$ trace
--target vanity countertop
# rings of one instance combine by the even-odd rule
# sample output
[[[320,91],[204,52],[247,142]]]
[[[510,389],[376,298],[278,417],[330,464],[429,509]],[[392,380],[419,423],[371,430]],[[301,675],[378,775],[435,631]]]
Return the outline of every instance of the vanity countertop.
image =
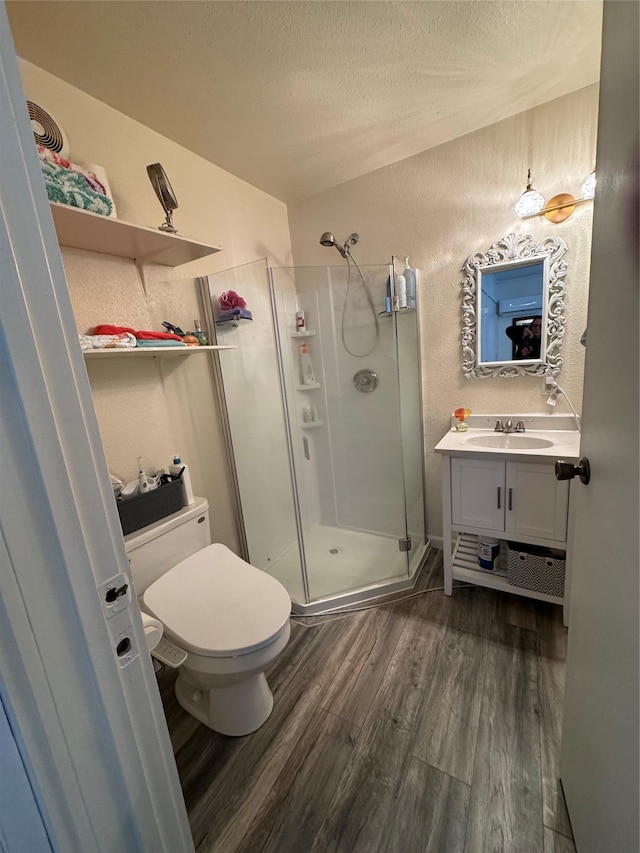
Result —
[[[553,461],[557,459],[578,462],[580,454],[580,434],[575,427],[574,418],[565,416],[523,415],[473,415],[468,418],[469,429],[460,433],[453,427],[449,430],[435,447],[435,451],[444,454],[483,455],[508,457],[524,461]],[[504,422],[511,420],[514,425],[520,420],[525,422],[526,431],[522,433],[495,432],[490,425],[490,421],[495,422],[498,417]]]

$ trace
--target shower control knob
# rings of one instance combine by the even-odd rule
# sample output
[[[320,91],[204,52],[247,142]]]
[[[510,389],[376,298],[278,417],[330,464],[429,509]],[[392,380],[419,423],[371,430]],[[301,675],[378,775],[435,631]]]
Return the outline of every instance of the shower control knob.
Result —
[[[354,387],[362,393],[370,393],[376,389],[378,382],[378,378],[376,372],[370,369],[361,369],[354,374],[353,381]]]

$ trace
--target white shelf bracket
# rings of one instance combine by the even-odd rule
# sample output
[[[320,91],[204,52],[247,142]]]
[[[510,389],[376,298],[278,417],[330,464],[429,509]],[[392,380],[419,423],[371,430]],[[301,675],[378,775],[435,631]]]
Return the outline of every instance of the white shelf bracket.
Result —
[[[139,280],[141,285],[143,295],[145,300],[148,301],[149,299],[147,291],[147,283],[145,269],[145,258],[136,258],[134,261],[138,275]]]

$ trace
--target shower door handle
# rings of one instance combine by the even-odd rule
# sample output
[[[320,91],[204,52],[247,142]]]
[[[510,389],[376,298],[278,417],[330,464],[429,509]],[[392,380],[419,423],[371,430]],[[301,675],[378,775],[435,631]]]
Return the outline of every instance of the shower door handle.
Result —
[[[310,456],[308,440],[307,437],[303,437],[303,443],[304,455],[306,460],[310,460]]]

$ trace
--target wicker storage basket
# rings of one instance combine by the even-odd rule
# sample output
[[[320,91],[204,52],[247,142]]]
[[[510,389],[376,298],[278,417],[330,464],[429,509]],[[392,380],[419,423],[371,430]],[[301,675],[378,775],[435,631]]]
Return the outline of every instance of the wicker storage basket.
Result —
[[[509,542],[507,568],[509,584],[519,587],[563,598],[564,592],[566,557],[564,552],[538,546]]]
[[[184,496],[182,478],[178,478],[151,491],[126,500],[117,499],[116,502],[122,529],[124,535],[140,529],[180,510],[184,504]]]

